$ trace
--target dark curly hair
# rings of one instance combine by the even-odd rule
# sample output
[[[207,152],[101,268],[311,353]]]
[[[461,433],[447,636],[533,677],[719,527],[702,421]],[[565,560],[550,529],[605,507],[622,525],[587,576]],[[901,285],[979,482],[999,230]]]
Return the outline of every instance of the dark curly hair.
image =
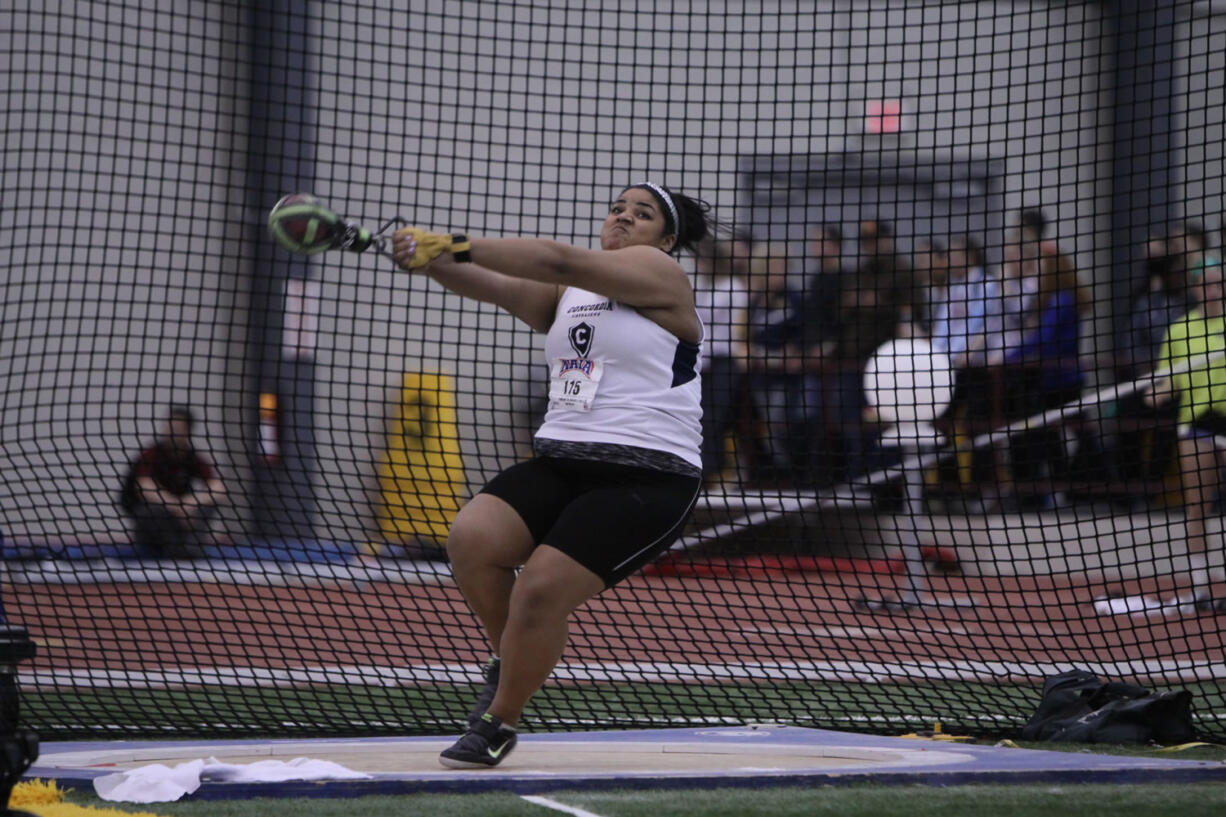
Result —
[[[648,183],[638,183],[629,187],[646,189],[658,200],[665,215],[665,232],[676,237],[671,253],[675,254],[682,250],[695,253],[699,244],[704,238],[714,234],[715,226],[710,214],[710,205],[705,201],[672,191],[665,187]],[[676,221],[674,222],[672,210],[662,196],[661,191],[670,199],[676,212]]]

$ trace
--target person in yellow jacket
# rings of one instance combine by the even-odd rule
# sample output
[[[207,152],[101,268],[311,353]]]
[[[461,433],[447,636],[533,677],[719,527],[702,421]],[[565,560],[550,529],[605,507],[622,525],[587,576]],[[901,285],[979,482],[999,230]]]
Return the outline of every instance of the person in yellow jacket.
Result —
[[[1207,265],[1199,268],[1190,280],[1190,291],[1197,305],[1168,328],[1157,362],[1157,375],[1173,372],[1156,380],[1146,397],[1152,405],[1164,403],[1178,395],[1179,462],[1184,494],[1188,563],[1190,570],[1174,602],[1180,605],[1192,605],[1196,610],[1226,612],[1226,599],[1213,600],[1208,569],[1205,523],[1221,485],[1221,449],[1226,443],[1226,305],[1222,265]]]

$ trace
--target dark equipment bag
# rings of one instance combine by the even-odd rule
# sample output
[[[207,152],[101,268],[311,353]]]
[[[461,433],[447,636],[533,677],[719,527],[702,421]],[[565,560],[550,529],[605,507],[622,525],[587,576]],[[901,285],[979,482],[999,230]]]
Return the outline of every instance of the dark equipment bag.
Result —
[[[1154,693],[1141,686],[1122,682],[1104,682],[1086,670],[1074,670],[1047,678],[1039,706],[1021,732],[1022,739],[1090,743],[1153,743],[1172,745],[1192,741],[1195,736],[1190,710],[1192,695],[1188,690]]]

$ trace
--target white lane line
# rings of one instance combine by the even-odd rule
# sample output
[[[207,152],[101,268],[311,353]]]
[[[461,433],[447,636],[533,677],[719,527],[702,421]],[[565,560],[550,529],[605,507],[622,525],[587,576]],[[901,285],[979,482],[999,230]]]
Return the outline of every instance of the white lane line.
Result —
[[[601,817],[600,815],[583,809],[566,805],[545,797],[537,796],[521,795],[521,798],[531,803],[550,809],[568,814],[574,817]]]

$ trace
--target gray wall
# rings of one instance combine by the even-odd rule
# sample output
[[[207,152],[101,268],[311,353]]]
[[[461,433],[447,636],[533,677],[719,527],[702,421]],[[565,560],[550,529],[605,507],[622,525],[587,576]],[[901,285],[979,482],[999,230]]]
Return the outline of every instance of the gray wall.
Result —
[[[1226,142],[1224,86],[1226,88],[1226,3],[1197,2],[1187,9],[1176,37],[1178,111],[1182,112],[1175,132],[1179,135],[1180,163],[1182,169],[1182,217],[1200,221],[1208,228],[1216,230],[1221,226],[1224,216],[1223,199],[1223,179],[1226,173],[1223,163],[1223,146]]]
[[[1096,3],[660,2],[650,12],[593,3],[590,11],[441,0],[415,0],[398,12],[367,2],[311,3],[319,35],[318,194],[339,211],[374,226],[396,214],[429,228],[464,228],[476,234],[539,234],[590,245],[609,198],[625,183],[648,178],[707,198],[726,222],[799,242],[810,226],[790,208],[781,219],[738,210],[739,157],[766,154],[819,154],[858,150],[944,150],[1000,164],[1004,210],[1042,204],[1055,218],[1057,235],[1098,284],[1109,279],[1110,101],[1104,97],[1103,23]],[[244,359],[249,241],[266,240],[244,207],[245,52],[242,10],[230,4],[180,1],[139,12],[91,2],[64,2],[58,15],[5,11],[0,47],[12,54],[3,96],[5,291],[0,358],[7,384],[0,409],[3,531],[13,539],[119,536],[124,528],[112,505],[118,472],[170,401],[200,407],[214,458],[236,479],[245,475],[244,416],[253,410]],[[541,393],[536,338],[490,307],[463,301],[376,258],[330,254],[315,266],[322,285],[317,360],[319,474],[314,476],[327,538],[365,540],[372,524],[367,503],[392,397],[404,370],[438,369],[459,377],[470,485],[526,452]],[[1221,213],[1223,21],[1186,5],[1179,32],[1185,212],[1215,225]],[[908,129],[896,142],[867,141],[860,128],[865,99],[904,99]]]
[[[3,379],[0,526],[7,539],[93,539],[118,535],[124,530],[113,505],[120,473],[136,445],[154,432],[154,420],[172,400],[201,407],[214,458],[227,468],[233,458],[224,431],[234,419],[237,390],[227,359],[242,355],[243,266],[243,245],[235,226],[242,208],[242,169],[231,162],[244,151],[243,33],[233,6],[182,1],[147,11],[86,2],[60,4],[60,14],[5,9],[0,27],[0,50],[8,55],[0,102],[6,112],[3,133],[3,318],[0,322],[0,375]]]

